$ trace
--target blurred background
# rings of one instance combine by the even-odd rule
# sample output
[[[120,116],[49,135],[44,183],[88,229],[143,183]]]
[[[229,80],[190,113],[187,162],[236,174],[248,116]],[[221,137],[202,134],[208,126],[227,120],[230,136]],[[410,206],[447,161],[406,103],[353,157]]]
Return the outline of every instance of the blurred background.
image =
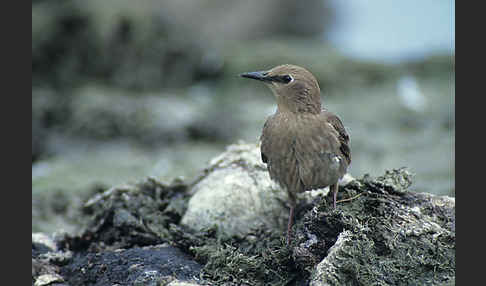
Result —
[[[110,0],[58,1],[32,0],[32,230],[48,232],[59,230],[75,231],[80,203],[92,194],[113,186],[152,176],[169,181],[179,176],[190,180],[203,169],[211,158],[225,150],[226,145],[240,141],[257,142],[266,118],[277,109],[272,93],[263,85],[239,78],[241,72],[269,69],[283,63],[298,64],[310,70],[320,82],[323,105],[340,116],[350,135],[353,161],[349,171],[355,178],[367,173],[374,176],[383,174],[384,170],[406,166],[415,176],[413,191],[455,196],[455,1],[403,1],[275,0],[259,1],[213,0],[209,1],[181,0],[152,1]]]

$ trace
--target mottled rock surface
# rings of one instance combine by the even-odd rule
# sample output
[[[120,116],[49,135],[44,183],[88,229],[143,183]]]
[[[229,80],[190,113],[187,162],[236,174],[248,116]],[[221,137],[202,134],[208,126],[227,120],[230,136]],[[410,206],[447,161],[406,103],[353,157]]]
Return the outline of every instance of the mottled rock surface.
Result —
[[[94,196],[86,202],[82,213],[90,218],[90,224],[76,235],[65,234],[52,236],[32,234],[32,284],[40,285],[102,285],[108,284],[131,285],[320,285],[453,285],[455,281],[455,199],[408,191],[413,177],[405,168],[391,170],[376,179],[366,175],[359,179],[346,178],[347,183],[339,188],[337,209],[332,209],[332,197],[322,190],[305,193],[299,198],[293,231],[295,236],[290,246],[285,244],[285,221],[288,215],[284,191],[269,181],[264,166],[259,160],[258,145],[241,143],[229,146],[226,152],[213,159],[199,178],[192,182],[176,181],[164,183],[150,177],[137,183],[114,187]],[[266,210],[255,215],[261,208]]]
[[[256,144],[240,144],[229,146],[225,152],[212,160],[206,170],[207,174],[192,188],[193,195],[188,203],[188,209],[180,223],[196,230],[207,228],[216,225],[219,231],[231,235],[241,235],[249,232],[254,228],[260,227],[267,228],[272,228],[282,224],[278,220],[281,214],[286,212],[285,204],[286,196],[271,180],[265,166],[260,159],[260,152]]]
[[[416,193],[405,191],[411,183],[411,175],[406,169],[388,170],[384,176],[373,179],[367,177],[353,182],[347,186],[350,196],[360,196],[349,202],[343,202],[337,210],[330,210],[327,204],[320,203],[304,216],[297,228],[298,238],[293,249],[293,255],[299,266],[311,272],[311,285],[434,285],[455,284],[455,198],[436,196],[424,193]]]

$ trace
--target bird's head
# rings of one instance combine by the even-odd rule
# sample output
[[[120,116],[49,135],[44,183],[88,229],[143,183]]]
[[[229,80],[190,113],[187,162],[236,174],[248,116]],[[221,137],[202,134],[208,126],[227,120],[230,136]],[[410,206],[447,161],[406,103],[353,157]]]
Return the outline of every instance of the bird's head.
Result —
[[[319,113],[321,109],[320,96],[320,89],[316,79],[309,71],[301,67],[293,65],[286,64],[277,66],[267,71],[261,71],[244,73],[239,75],[246,78],[255,79],[263,82],[270,88],[277,99],[278,107],[280,111],[289,111],[295,113],[302,113],[306,112],[315,113]]]

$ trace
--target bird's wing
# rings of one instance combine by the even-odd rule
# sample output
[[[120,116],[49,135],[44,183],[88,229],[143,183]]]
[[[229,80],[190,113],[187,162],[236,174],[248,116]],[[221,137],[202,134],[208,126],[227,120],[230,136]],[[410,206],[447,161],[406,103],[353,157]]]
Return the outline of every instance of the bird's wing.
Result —
[[[351,163],[351,153],[349,145],[349,136],[346,131],[340,118],[336,115],[326,111],[327,115],[327,120],[339,134],[340,148],[340,150],[342,154],[346,160],[348,165]]]
[[[319,115],[302,121],[302,125],[297,131],[295,150],[296,157],[298,162],[299,174],[300,179],[306,190],[325,187],[335,183],[344,175],[350,162],[349,137],[344,129],[341,122],[337,116],[329,112],[324,111]]]
[[[260,135],[261,145],[261,149],[260,147],[261,152],[261,156],[263,163],[267,163],[268,161],[268,156],[266,155],[271,147],[271,140],[269,133],[269,129],[271,129],[272,121],[272,117],[274,116],[270,116],[267,120],[264,125],[261,136]]]

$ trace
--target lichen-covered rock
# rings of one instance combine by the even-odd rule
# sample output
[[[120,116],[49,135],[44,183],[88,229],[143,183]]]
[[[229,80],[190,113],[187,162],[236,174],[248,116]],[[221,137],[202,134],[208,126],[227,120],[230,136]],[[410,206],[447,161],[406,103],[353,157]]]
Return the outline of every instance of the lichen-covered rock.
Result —
[[[200,177],[190,184],[176,179],[169,185],[150,177],[137,183],[115,187],[96,195],[85,203],[83,214],[90,217],[91,223],[77,236],[66,234],[55,239],[41,234],[32,234],[32,284],[65,283],[71,285],[104,285],[117,283],[121,285],[365,285],[453,285],[455,280],[455,202],[453,198],[408,191],[413,176],[404,168],[391,170],[376,178],[365,175],[357,180],[348,176],[339,188],[337,209],[332,208],[332,196],[326,196],[324,190],[302,193],[298,201],[292,244],[285,244],[285,223],[288,216],[285,192],[270,181],[265,166],[261,163],[257,144],[237,144],[229,147],[227,151],[211,161],[209,166]]]
[[[245,230],[252,233],[245,238],[201,245],[192,248],[195,255],[204,261],[203,276],[218,285],[263,285],[267,284],[280,285],[307,283],[314,285],[398,285],[410,283],[417,285],[439,285],[455,283],[455,202],[453,198],[411,192],[407,189],[412,185],[412,174],[405,168],[389,170],[376,179],[366,175],[359,179],[346,178],[339,192],[337,209],[332,209],[332,198],[324,195],[313,200],[299,200],[300,207],[309,210],[296,215],[295,238],[289,248],[277,240],[283,233],[276,228],[258,228],[264,232]],[[254,153],[251,160],[258,162],[259,158],[254,146],[237,145],[230,147],[228,151],[213,161],[203,182],[220,168],[226,169],[218,180],[234,182],[230,170],[247,161],[248,154]],[[229,217],[244,225],[252,224],[236,213]],[[228,229],[227,222],[213,218],[218,227]],[[199,193],[210,192],[217,184],[210,180],[214,184],[205,191],[195,188],[196,193],[191,200]],[[231,206],[231,200],[223,206]],[[231,184],[226,183],[229,189],[233,189]],[[255,170],[243,170],[250,173]]]
[[[306,214],[297,227],[297,239],[293,248],[293,255],[300,268],[308,270],[311,274],[311,285],[443,285],[455,281],[455,199],[448,197],[441,197],[423,193],[415,193],[405,191],[411,182],[411,175],[406,169],[388,170],[384,176],[373,179],[365,177],[348,186],[349,194],[356,196],[353,200],[340,203],[336,210],[329,209],[327,201],[323,201]]]
[[[84,212],[91,214],[93,218],[89,226],[80,237],[67,237],[66,243],[81,246],[95,242],[101,242],[113,249],[159,244],[169,237],[169,224],[178,224],[186,208],[186,203],[188,195],[186,184],[177,179],[169,184],[164,184],[151,176],[139,182],[115,187],[95,196],[85,203]]]
[[[271,228],[281,225],[278,219],[283,214],[287,212],[285,207],[286,195],[271,181],[265,166],[261,161],[259,150],[255,144],[239,144],[229,146],[225,152],[211,161],[207,170],[207,175],[194,186],[192,190],[194,194],[189,201],[188,208],[181,222],[182,224],[194,229],[199,230],[216,225],[219,233],[230,235],[242,235],[258,227]]]

